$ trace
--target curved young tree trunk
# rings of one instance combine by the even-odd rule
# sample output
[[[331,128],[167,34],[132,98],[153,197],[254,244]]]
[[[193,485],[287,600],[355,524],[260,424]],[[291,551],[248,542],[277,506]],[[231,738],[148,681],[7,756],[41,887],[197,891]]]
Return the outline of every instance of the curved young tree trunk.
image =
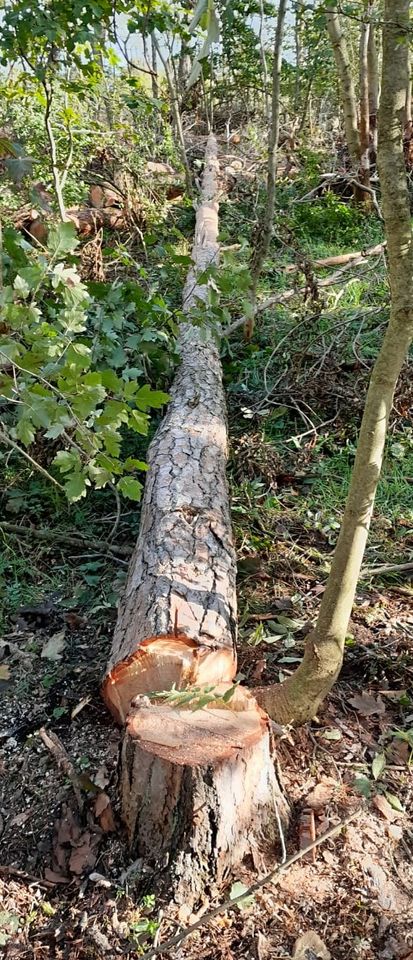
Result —
[[[357,103],[350,61],[345,37],[342,28],[340,18],[335,8],[326,8],[326,15],[327,27],[332,46],[339,79],[342,104],[344,113],[344,121],[347,144],[354,173],[358,176],[361,158],[361,147],[358,126]]]
[[[386,0],[384,17],[382,90],[379,114],[379,145],[378,157],[383,209],[388,248],[391,306],[390,319],[380,352],[374,366],[366,401],[350,488],[342,524],[316,626],[308,639],[303,660],[296,672],[281,685],[255,690],[257,699],[273,718],[282,723],[304,722],[314,715],[336,679],[342,664],[345,639],[368,534],[383,458],[386,436],[395,387],[413,337],[413,240],[402,141],[402,130],[408,73],[407,64],[407,43],[400,43],[400,35],[409,28],[409,0]]]
[[[192,324],[190,317],[181,324],[178,342],[180,360],[167,413],[152,442],[148,453],[149,472],[143,500],[140,531],[117,621],[109,667],[101,693],[117,721],[127,723],[122,755],[122,810],[132,848],[156,869],[168,859],[175,895],[191,903],[206,883],[235,866],[257,841],[263,829],[274,830],[277,797],[282,816],[285,810],[275,773],[269,720],[248,691],[232,686],[236,670],[236,560],[232,537],[226,476],[227,446],[226,410],[218,345],[211,329]],[[198,283],[198,276],[218,260],[217,145],[213,136],[208,139],[201,204],[198,208],[192,268],[184,292],[184,312],[189,313],[196,300],[207,301],[208,285]],[[192,710],[190,704],[148,698],[148,693],[169,691],[173,686],[199,701],[200,709]],[[215,700],[205,703],[205,684]]]

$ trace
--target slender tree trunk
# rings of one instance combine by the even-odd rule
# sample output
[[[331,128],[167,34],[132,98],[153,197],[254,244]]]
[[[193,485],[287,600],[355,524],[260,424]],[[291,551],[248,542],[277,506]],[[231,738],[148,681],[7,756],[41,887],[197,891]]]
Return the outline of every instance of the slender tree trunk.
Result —
[[[156,52],[164,68],[169,90],[171,101],[171,105],[174,127],[185,175],[185,180],[187,192],[191,196],[193,192],[192,174],[190,169],[186,152],[185,142],[177,92],[173,74],[169,61],[163,57],[160,46],[155,34],[153,34],[153,39]]]
[[[152,93],[155,100],[159,98],[158,70],[157,54],[156,47],[153,32],[150,37],[151,47],[151,57],[152,75],[151,79],[152,85]]]
[[[275,775],[269,720],[247,690],[232,685],[236,669],[236,561],[232,537],[226,476],[227,444],[226,412],[218,345],[211,330],[191,323],[190,315],[180,326],[178,349],[181,361],[171,392],[167,413],[153,440],[148,454],[149,472],[143,500],[140,531],[113,640],[112,654],[101,693],[116,719],[127,724],[122,755],[122,810],[132,848],[158,871],[166,859],[175,897],[191,905],[206,884],[218,879],[242,860],[264,829],[274,834],[277,810],[285,820],[286,808]],[[183,308],[187,315],[199,299],[207,301],[209,286],[197,284],[197,276],[218,259],[217,144],[213,135],[208,140],[201,202],[198,210],[193,254],[194,268],[188,275]],[[215,701],[193,710],[182,704],[171,705],[162,694],[174,687],[200,699],[199,687],[214,689]],[[147,694],[158,690],[162,702],[152,701]]]
[[[361,24],[359,56],[360,113],[360,149],[361,149],[359,178],[363,186],[370,187],[370,129],[369,94],[368,71],[368,51],[370,31],[370,4],[367,4],[365,18]],[[365,206],[371,206],[371,194],[365,192]]]
[[[378,58],[375,31],[374,25],[370,21],[370,26],[368,44],[368,85],[369,107],[369,124],[371,142],[375,156],[377,153],[377,119],[379,99],[379,79]]]
[[[267,174],[267,200],[260,234],[251,264],[251,274],[250,315],[247,319],[245,327],[245,337],[250,340],[253,334],[257,292],[258,283],[265,259],[268,254],[273,228],[275,205],[276,183],[276,171],[280,121],[280,86],[282,62],[282,51],[283,37],[287,0],[280,0],[278,11],[275,40],[272,85],[271,123],[269,138]]]
[[[295,68],[296,72],[295,79],[295,88],[294,95],[295,113],[297,114],[300,108],[301,100],[301,78],[302,56],[302,43],[301,41],[302,29],[303,4],[300,0],[296,0],[295,7],[294,35],[295,43]]]
[[[412,126],[412,60],[410,48],[408,50],[408,82],[406,92],[405,105],[404,122],[406,130],[411,132]]]
[[[342,103],[343,107],[346,138],[354,175],[358,176],[361,157],[361,149],[357,113],[357,103],[350,61],[346,41],[342,28],[340,18],[335,8],[326,9],[327,27],[331,42],[339,78]]]
[[[265,115],[268,122],[270,121],[271,117],[270,100],[268,82],[268,72],[265,47],[264,42],[264,25],[265,21],[264,6],[264,0],[260,0],[260,18],[259,35],[260,55],[264,93]]]
[[[410,0],[386,0],[384,17],[382,87],[379,114],[379,132],[378,157],[383,209],[388,248],[391,306],[389,325],[371,376],[348,497],[342,524],[316,626],[307,642],[303,660],[295,673],[282,684],[254,691],[258,700],[271,716],[280,722],[304,722],[314,716],[338,675],[342,664],[345,639],[370,525],[383,458],[386,437],[395,387],[413,337],[413,242],[402,140],[402,128],[408,79],[407,42],[399,42],[404,33],[408,38]]]
[[[44,119],[46,132],[49,144],[52,174],[57,202],[60,216],[62,221],[68,220],[63,193],[63,187],[59,169],[56,143],[51,118],[51,111],[53,99],[53,92],[50,86],[44,81],[43,86],[46,99],[46,106]]]

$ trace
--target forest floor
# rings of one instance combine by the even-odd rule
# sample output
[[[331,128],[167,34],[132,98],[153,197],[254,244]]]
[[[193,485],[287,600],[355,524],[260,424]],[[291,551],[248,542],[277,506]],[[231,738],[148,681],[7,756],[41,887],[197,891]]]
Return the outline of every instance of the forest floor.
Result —
[[[0,940],[8,960],[92,960],[96,958],[136,957],[193,920],[184,904],[171,906],[158,899],[156,877],[143,875],[127,849],[119,819],[117,780],[120,736],[99,697],[99,687],[109,652],[117,599],[124,581],[128,560],[115,552],[67,545],[68,535],[108,540],[116,520],[111,493],[103,491],[69,507],[19,464],[3,463],[5,520],[21,526],[21,536],[3,529],[2,590],[7,595],[0,648],[1,725],[0,876],[1,893]],[[287,856],[298,849],[305,818],[320,834],[360,806],[360,814],[336,837],[318,848],[314,862],[302,860],[243,904],[213,919],[169,955],[178,958],[288,960],[301,933],[316,932],[325,945],[324,956],[339,960],[413,960],[413,778],[413,588],[410,573],[366,574],[361,579],[346,644],[345,665],[334,691],[313,722],[299,730],[287,730],[277,740],[278,762],[293,816],[285,841]],[[282,679],[299,661],[325,585],[354,454],[354,443],[371,363],[385,320],[389,297],[381,258],[362,268],[342,294],[303,298],[298,292],[292,306],[266,312],[251,346],[238,337],[223,345],[231,437],[230,478],[239,575],[239,674],[248,686]],[[410,422],[413,392],[407,364],[397,392],[387,456],[365,566],[411,561],[413,554],[413,440]],[[358,248],[381,239],[381,226],[374,217],[362,218],[347,204],[323,198],[309,209],[296,205],[293,223],[279,227],[262,294],[285,288],[284,268],[297,244],[312,258]],[[244,269],[242,254],[255,207],[255,187],[242,179],[222,208],[221,230],[223,245],[242,244],[234,259],[224,260],[223,279],[236,271],[236,281],[222,288],[234,314]],[[197,917],[234,891],[234,883],[248,885],[280,861],[280,846],[263,838],[262,847],[220,891],[198,906]],[[138,524],[137,511],[128,507],[122,513],[113,543],[133,546]],[[285,186],[285,203],[308,189],[305,181]],[[29,531],[44,526],[55,531],[50,541],[37,540]],[[303,960],[324,955],[314,950],[294,954]]]

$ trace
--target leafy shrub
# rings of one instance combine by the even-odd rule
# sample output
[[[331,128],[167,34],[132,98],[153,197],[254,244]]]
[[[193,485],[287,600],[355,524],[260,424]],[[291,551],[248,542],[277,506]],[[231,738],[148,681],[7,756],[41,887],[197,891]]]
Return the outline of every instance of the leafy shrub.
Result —
[[[0,294],[2,325],[0,337],[0,405],[3,410],[0,439],[23,452],[42,437],[52,442],[54,469],[60,471],[66,496],[73,502],[84,496],[91,485],[98,489],[112,483],[125,496],[135,500],[140,499],[141,485],[135,474],[147,465],[134,457],[122,458],[122,443],[126,431],[147,435],[150,408],[159,408],[168,401],[167,393],[152,390],[148,381],[151,371],[166,373],[171,364],[173,321],[161,296],[150,297],[132,284],[108,287],[93,283],[88,290],[77,273],[72,254],[79,243],[72,223],[61,223],[50,230],[46,248],[36,251],[15,231],[9,228],[4,231],[4,286]]]

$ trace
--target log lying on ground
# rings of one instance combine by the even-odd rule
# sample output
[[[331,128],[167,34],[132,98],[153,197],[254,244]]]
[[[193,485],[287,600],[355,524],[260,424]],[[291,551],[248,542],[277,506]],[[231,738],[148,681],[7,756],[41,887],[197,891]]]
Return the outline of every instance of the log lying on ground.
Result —
[[[232,536],[226,474],[227,444],[226,409],[218,347],[212,334],[187,322],[182,324],[177,345],[181,361],[172,389],[167,413],[148,451],[149,472],[143,500],[140,532],[118,618],[103,696],[117,720],[125,721],[135,694],[169,688],[173,684],[231,681],[236,673],[236,564]],[[218,260],[218,205],[215,199],[217,162],[212,153],[211,140],[206,162],[203,201],[198,211],[193,257],[197,274]],[[190,271],[184,293],[184,310],[187,314],[197,299],[206,299],[207,285],[198,286],[194,272]]]
[[[371,256],[376,256],[383,252],[386,248],[386,242],[384,242],[366,249],[322,259],[310,260],[308,261],[313,268],[322,268],[332,266],[339,266]],[[291,273],[297,272],[303,267],[298,263],[296,264],[290,264],[285,267],[285,273]]]
[[[101,693],[118,722],[127,722],[122,758],[122,805],[131,845],[155,865],[169,858],[183,898],[195,898],[209,878],[217,878],[237,863],[267,827],[272,830],[276,819],[273,805],[278,800],[282,816],[286,811],[275,776],[269,720],[246,690],[232,689],[236,668],[236,562],[232,536],[226,473],[227,449],[226,410],[218,345],[207,323],[200,328],[188,319],[181,324],[178,342],[180,361],[167,411],[148,452],[149,471],[143,501],[140,531],[117,621],[109,666]],[[197,277],[218,260],[217,145],[214,137],[208,138],[202,197],[197,216],[193,261],[184,292],[184,311],[188,314],[197,299],[207,301],[208,285],[199,285]],[[200,709],[154,702],[145,694],[169,690],[175,685],[177,689],[209,686],[218,699]],[[222,691],[233,694],[222,701]]]

